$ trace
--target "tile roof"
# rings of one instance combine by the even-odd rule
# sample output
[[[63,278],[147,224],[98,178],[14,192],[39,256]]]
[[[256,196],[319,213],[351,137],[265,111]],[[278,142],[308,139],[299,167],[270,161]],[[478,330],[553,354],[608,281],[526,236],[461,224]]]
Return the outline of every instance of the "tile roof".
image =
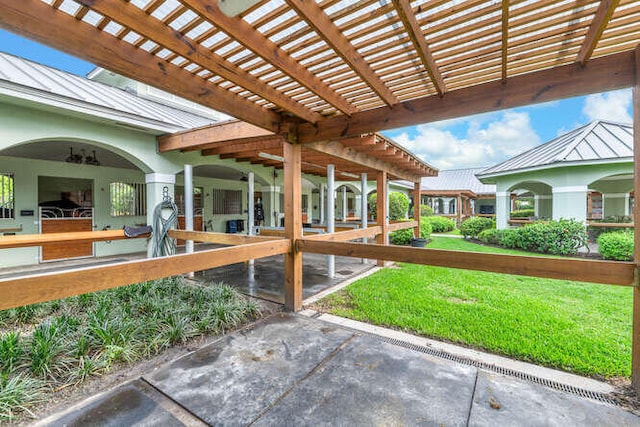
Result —
[[[493,185],[484,184],[476,178],[476,174],[484,170],[484,168],[470,168],[472,169],[440,170],[437,177],[423,177],[421,183],[421,189],[424,191],[456,191],[469,190],[478,195],[489,194],[494,194],[497,186]]]
[[[589,163],[609,160],[632,159],[633,155],[633,132],[632,125],[612,122],[603,120],[596,120],[586,125],[578,128],[494,166],[488,168],[477,174],[480,179],[492,176],[502,175],[535,169],[558,166],[564,164]]]
[[[166,132],[171,132],[203,126],[213,123],[214,119],[198,115],[142,98],[126,91],[65,72],[5,53],[0,52],[0,94],[22,97],[27,97],[27,91],[35,91],[35,102],[44,103],[63,100],[62,104],[58,102],[55,105],[92,115],[105,115],[126,122],[127,118],[136,119],[137,125],[141,122],[150,129]]]

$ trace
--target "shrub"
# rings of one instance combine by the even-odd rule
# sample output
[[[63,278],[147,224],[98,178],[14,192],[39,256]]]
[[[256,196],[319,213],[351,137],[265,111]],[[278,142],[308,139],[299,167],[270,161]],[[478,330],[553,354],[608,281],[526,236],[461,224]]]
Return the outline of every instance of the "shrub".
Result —
[[[411,241],[414,236],[413,232],[413,228],[397,230],[389,234],[389,239],[392,244],[397,245],[408,245]],[[431,226],[423,220],[426,218],[422,218],[420,225],[420,234],[421,238],[428,239],[431,233]]]
[[[408,245],[413,237],[413,231],[412,227],[407,229],[397,230],[389,234],[389,239],[392,244],[397,245]]]
[[[489,229],[485,229],[478,234],[477,238],[484,243],[498,245],[502,245],[502,240],[505,230],[500,230],[493,228]]]
[[[421,204],[420,207],[420,215],[421,217],[425,217],[432,216],[433,214],[433,209],[428,205]],[[414,214],[413,206],[412,206],[409,213],[409,216],[413,218],[415,217]]]
[[[473,217],[464,221],[460,226],[460,230],[461,234],[465,237],[477,237],[480,232],[487,229],[495,228],[495,222],[493,219],[482,217]]]
[[[559,219],[561,220],[543,221],[532,223],[520,228],[505,230],[502,235],[501,240],[501,245],[508,248],[514,248],[543,253],[547,253],[555,255],[571,255],[576,254],[579,248],[587,244],[587,235],[585,226],[580,222],[573,220]]]
[[[500,230],[501,234],[499,244],[507,248],[514,249],[523,249],[519,244],[521,240],[520,237],[520,228],[514,228],[512,229],[508,229]]]
[[[367,200],[368,204],[368,211],[372,219],[375,220],[377,219],[377,193],[373,193],[371,194],[370,194]]]
[[[634,241],[634,236],[632,231],[626,230],[624,231],[619,231],[603,233],[597,239],[599,253],[603,256],[604,259],[625,261],[629,261],[633,259]]]
[[[428,240],[432,232],[432,227],[430,223],[426,221],[427,217],[421,217],[420,228],[420,237]]]
[[[396,192],[391,192],[389,195],[389,220],[394,221],[405,219],[408,213],[409,201],[408,197],[404,194]]]
[[[535,212],[534,209],[523,209],[521,210],[515,210],[510,213],[510,217],[513,218],[527,218],[535,216]]]
[[[431,227],[433,232],[437,233],[441,233],[451,231],[455,228],[455,222],[451,219],[446,217],[438,216],[429,216],[427,217],[422,217],[421,221],[424,223],[428,223]]]

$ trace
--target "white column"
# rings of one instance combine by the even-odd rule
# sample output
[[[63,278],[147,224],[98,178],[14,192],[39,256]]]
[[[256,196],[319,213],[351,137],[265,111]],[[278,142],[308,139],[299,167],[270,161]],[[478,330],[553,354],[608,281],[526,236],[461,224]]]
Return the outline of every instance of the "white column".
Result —
[[[335,166],[331,164],[327,166],[327,216],[326,214],[327,222],[327,233],[333,233],[335,230],[335,182],[334,178],[335,170]],[[327,267],[328,275],[331,279],[335,277],[335,255],[327,255]]]
[[[496,192],[496,229],[505,229],[509,227],[510,205],[511,202],[510,197],[510,192],[506,191]]]
[[[553,219],[557,220],[561,218],[568,219],[574,219],[581,222],[586,223],[587,203],[587,195],[588,189],[586,185],[579,185],[575,186],[552,187],[552,209]]]
[[[184,164],[184,199],[185,231],[193,231],[194,227],[194,214],[193,181],[193,169],[192,165]],[[185,253],[194,253],[194,244],[193,240],[185,240]],[[187,277],[194,278],[194,272],[187,273]]]
[[[324,184],[320,184],[319,206],[319,210],[320,216],[319,221],[320,225],[325,223],[325,186]]]
[[[160,204],[166,196],[174,200],[175,174],[154,173],[150,173],[145,175],[147,206],[147,224],[154,226],[154,213],[156,206]],[[151,245],[148,245],[148,256],[151,257]]]
[[[347,205],[347,190],[346,186],[342,186],[342,217],[343,221],[345,221],[347,217],[347,210],[348,212]]]
[[[534,215],[536,218],[540,217],[540,196],[538,195],[534,195]]]
[[[254,173],[249,171],[248,178],[248,217],[247,232],[249,236],[254,235],[254,224],[255,220],[254,216],[255,210],[255,202],[254,198],[255,188]]]
[[[625,216],[629,216],[630,214],[630,195],[631,194],[627,193],[625,195],[625,206],[624,213],[625,211]]]
[[[361,196],[360,200],[361,204],[360,210],[361,220],[361,228],[368,228],[368,223],[367,219],[368,217],[367,194],[367,174],[362,172],[361,177]],[[362,241],[363,243],[367,243],[367,238],[363,238]],[[363,264],[368,261],[363,257],[362,262]]]

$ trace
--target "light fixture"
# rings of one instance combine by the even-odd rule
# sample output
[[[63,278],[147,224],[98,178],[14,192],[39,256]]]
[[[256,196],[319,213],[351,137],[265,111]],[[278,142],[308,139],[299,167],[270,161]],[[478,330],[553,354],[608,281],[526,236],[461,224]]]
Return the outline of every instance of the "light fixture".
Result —
[[[259,152],[258,155],[258,157],[281,162],[284,162],[284,157],[275,155],[269,153]]]
[[[74,154],[72,146],[70,149],[70,153],[65,160],[68,163],[82,164],[83,163],[88,165],[99,166],[102,164],[97,158],[95,150],[92,150],[93,156],[87,156],[84,149],[80,149],[82,154]]]
[[[239,15],[260,2],[262,0],[219,0],[217,4],[219,8],[223,13],[229,17],[235,17]]]

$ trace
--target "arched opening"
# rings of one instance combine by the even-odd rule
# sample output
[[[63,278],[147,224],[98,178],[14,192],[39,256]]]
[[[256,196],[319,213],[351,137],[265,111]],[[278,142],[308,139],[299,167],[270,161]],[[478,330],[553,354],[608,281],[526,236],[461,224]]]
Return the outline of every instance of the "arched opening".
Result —
[[[589,192],[587,197],[587,220],[601,220],[605,222],[631,222],[634,202],[633,191],[633,174],[617,174],[600,178],[592,182],[588,186]]]

